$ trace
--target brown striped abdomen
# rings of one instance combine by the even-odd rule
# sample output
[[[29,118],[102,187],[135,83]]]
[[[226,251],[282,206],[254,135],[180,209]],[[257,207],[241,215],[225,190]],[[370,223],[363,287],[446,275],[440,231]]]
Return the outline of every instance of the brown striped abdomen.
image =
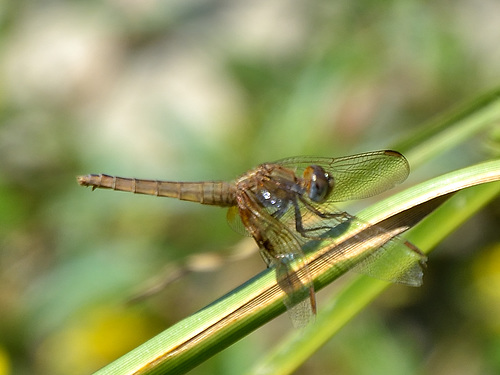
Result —
[[[167,197],[209,205],[226,206],[234,206],[236,203],[236,188],[235,184],[222,181],[192,182],[178,182],[151,180],[118,177],[101,174],[91,174],[77,177],[78,183],[83,186],[91,186],[93,190],[97,188],[110,189],[131,192],[139,194],[153,195]]]

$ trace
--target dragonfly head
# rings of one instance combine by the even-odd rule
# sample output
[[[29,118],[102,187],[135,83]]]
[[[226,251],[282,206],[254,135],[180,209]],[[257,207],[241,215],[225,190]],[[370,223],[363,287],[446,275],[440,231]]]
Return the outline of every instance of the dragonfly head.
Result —
[[[320,203],[320,202],[324,201],[334,186],[334,180],[332,176],[321,167],[317,165],[310,165],[305,169],[304,173],[304,177],[305,187],[309,197],[312,201]]]

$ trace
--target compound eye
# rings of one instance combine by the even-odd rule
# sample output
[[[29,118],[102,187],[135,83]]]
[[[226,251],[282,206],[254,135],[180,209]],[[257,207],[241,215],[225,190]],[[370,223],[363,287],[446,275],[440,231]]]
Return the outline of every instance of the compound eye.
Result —
[[[322,167],[315,165],[310,165],[304,172],[304,178],[306,182],[306,189],[309,197],[312,201],[320,203],[320,202],[324,201],[333,187],[334,183],[333,179]]]

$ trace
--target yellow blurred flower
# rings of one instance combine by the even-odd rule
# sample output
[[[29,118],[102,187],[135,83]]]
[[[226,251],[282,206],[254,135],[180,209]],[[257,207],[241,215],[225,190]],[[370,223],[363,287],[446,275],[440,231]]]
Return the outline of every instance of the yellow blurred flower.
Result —
[[[472,269],[472,283],[471,290],[472,294],[471,298],[475,301],[470,303],[471,307],[475,310],[475,314],[481,315],[487,325],[496,332],[500,332],[500,322],[497,317],[500,316],[500,242],[486,249],[481,253],[473,264]]]
[[[0,375],[7,375],[11,374],[11,365],[9,357],[7,353],[3,347],[0,347]]]
[[[37,353],[38,364],[43,373],[60,374],[88,374],[106,365],[154,336],[159,330],[154,323],[138,310],[131,308],[107,308],[98,308],[83,315],[81,319],[76,319],[63,330],[55,333],[46,339],[41,345]]]

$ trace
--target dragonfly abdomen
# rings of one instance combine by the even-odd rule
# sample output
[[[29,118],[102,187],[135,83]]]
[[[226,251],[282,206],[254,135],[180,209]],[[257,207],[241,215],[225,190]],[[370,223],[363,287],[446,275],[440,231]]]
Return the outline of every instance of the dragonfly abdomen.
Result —
[[[187,201],[197,202],[202,204],[224,206],[231,206],[235,205],[235,199],[236,191],[234,185],[223,181],[191,182],[177,182],[128,178],[119,177],[102,174],[91,174],[77,177],[78,183],[83,186],[91,186],[93,190],[99,188],[131,192],[138,194],[154,195],[158,196],[174,198]]]

